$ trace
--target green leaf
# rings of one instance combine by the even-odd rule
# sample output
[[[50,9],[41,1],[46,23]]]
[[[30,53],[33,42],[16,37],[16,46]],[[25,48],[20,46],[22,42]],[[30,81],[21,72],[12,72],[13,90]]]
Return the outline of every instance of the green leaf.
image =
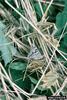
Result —
[[[26,63],[18,62],[13,62],[15,63],[12,63],[8,66],[12,69],[19,70],[25,70],[27,65]]]
[[[56,20],[56,25],[58,29],[62,29],[66,23],[67,21],[67,11],[63,11],[63,12],[58,14],[56,18],[57,22]]]
[[[9,37],[5,37],[5,34],[3,34],[7,32],[6,27],[0,20],[0,50],[2,54],[2,58],[4,61],[6,66],[12,59],[13,55],[18,54],[18,52],[14,46],[12,45],[14,44],[9,44],[9,42],[12,42],[7,38]]]
[[[6,99],[5,95],[4,95],[0,97],[1,100],[6,100]]]
[[[34,6],[36,13],[38,21],[41,19],[42,15],[40,8],[38,3],[35,3]]]
[[[29,77],[32,83],[37,84],[38,81],[32,77],[30,75]]]
[[[4,34],[5,31],[6,33],[6,27],[0,20],[0,50],[2,53],[2,57],[5,63],[6,66],[12,59],[12,56],[10,50],[9,46],[10,48],[10,46],[5,44],[9,43],[7,39]]]
[[[29,77],[30,79],[33,84],[37,84],[38,81],[34,78],[30,76]],[[41,87],[42,86],[38,86],[37,89],[41,91],[44,91],[46,89]]]
[[[65,6],[62,12],[57,15],[56,20],[56,25],[58,29],[58,32],[56,34],[59,38],[60,34],[61,36],[62,30],[67,22],[67,0],[64,0],[65,4]],[[60,42],[60,46],[59,49],[64,52],[67,53],[67,35],[66,33]],[[67,27],[66,26],[65,33],[67,31]],[[65,57],[67,57],[66,55]]]
[[[67,0],[64,0],[65,4],[65,6],[62,12],[61,13],[57,13],[59,14],[56,16],[56,25],[58,29],[58,30],[63,28],[67,21]]]
[[[18,85],[18,86],[26,91],[30,91],[31,83],[29,78],[27,78],[29,77],[25,78],[25,80],[23,80],[24,74],[22,71],[23,70],[18,70],[10,69],[11,76],[14,83]]]
[[[67,34],[65,34],[63,40],[63,44],[67,49]]]
[[[18,20],[20,18],[20,14],[19,16],[14,10],[12,13],[12,15]],[[17,10],[24,15],[24,11],[20,8],[16,8],[16,10]]]

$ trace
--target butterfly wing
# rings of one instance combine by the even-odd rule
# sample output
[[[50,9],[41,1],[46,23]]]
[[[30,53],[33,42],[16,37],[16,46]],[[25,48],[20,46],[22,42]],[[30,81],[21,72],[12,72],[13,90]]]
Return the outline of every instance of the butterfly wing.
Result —
[[[38,49],[35,45],[36,44],[33,44],[29,53],[28,56],[30,59],[42,59],[43,57]]]

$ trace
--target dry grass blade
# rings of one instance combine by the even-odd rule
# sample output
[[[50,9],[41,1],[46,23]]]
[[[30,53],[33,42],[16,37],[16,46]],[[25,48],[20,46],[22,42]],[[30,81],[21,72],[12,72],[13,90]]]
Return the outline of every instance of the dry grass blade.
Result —
[[[22,100],[22,98],[19,92],[20,90],[21,92],[21,93],[28,97],[30,97],[27,95],[30,95],[16,85],[14,84],[16,83],[13,83],[6,72],[1,63],[0,62],[0,66],[6,76],[7,77],[5,77],[13,88],[16,93],[18,96],[20,100]]]
[[[44,88],[47,87],[45,88],[50,88],[52,86],[56,85],[56,83],[58,80],[59,76],[57,72],[55,71],[50,71],[43,77],[42,82],[43,84],[40,85]]]
[[[43,39],[47,42],[54,48],[55,48],[58,53],[67,61],[67,58],[57,49],[59,48],[57,48],[50,42],[49,42],[39,29],[35,26],[34,27],[34,23],[33,25],[30,20],[29,22],[27,18],[26,18],[17,10],[6,0],[4,1],[17,13],[27,22],[37,31],[40,36],[42,36]]]
[[[59,92],[63,92],[63,90],[67,83],[67,78],[66,78],[63,83],[61,87],[59,87],[61,88],[57,90],[56,93],[53,94],[53,96],[57,96],[61,93]]]
[[[33,80],[34,78],[35,82],[31,82],[31,78],[29,81],[31,86],[31,90],[28,91],[32,93],[29,93],[27,92],[21,88],[12,81],[12,77],[10,71],[9,73],[11,77],[10,78],[4,67],[1,62],[0,65],[0,72],[1,76],[0,78],[3,88],[3,92],[8,100],[15,97],[17,96],[18,100],[23,100],[22,96],[20,95],[22,94],[30,100],[46,100],[46,98],[47,97],[30,98],[31,95],[33,97],[34,93],[37,93],[38,89],[41,91],[40,87],[44,89],[48,89],[51,91],[52,95],[60,95],[60,93],[64,94],[65,90],[64,89],[66,86],[67,82],[67,76],[66,78],[67,73],[67,69],[64,64],[65,62],[60,61],[57,55],[57,54],[61,56],[66,62],[67,60],[67,59],[65,55],[67,55],[67,53],[65,53],[60,50],[59,51],[60,43],[60,42],[64,35],[64,33],[67,27],[67,22],[65,25],[59,38],[57,39],[55,35],[57,31],[57,26],[56,28],[55,23],[49,22],[48,21],[48,12],[50,9],[51,5],[64,6],[53,2],[55,1],[53,0],[49,1],[51,2],[46,1],[45,4],[47,3],[48,4],[46,8],[45,13],[42,7],[42,3],[44,3],[43,1],[37,0],[33,0],[34,2],[38,4],[41,12],[42,16],[41,20],[38,23],[36,15],[36,11],[34,8],[33,4],[30,3],[33,1],[29,0],[19,0],[21,1],[15,0],[13,1],[15,6],[14,6],[7,0],[5,0],[5,3],[10,7],[11,11],[4,8],[4,6],[0,5],[0,9],[2,18],[4,18],[4,23],[8,22],[10,22],[6,24],[8,25],[7,30],[6,34],[5,32],[5,37],[9,39],[10,42],[3,45],[4,46],[14,44],[12,45],[16,48],[17,52],[13,54],[13,60],[11,63],[15,62],[18,58],[24,65],[24,61],[27,65],[26,66],[26,70],[22,70],[23,73],[21,74],[24,74],[23,82],[27,80],[25,79],[30,77],[31,75]],[[18,22],[10,12],[13,12],[19,15]],[[13,90],[13,91],[7,86],[6,81],[9,83]],[[53,89],[54,86],[55,92]],[[21,12],[23,9],[23,13]],[[20,8],[21,10],[21,11],[19,10]],[[2,46],[1,44],[0,46]],[[19,80],[18,78],[17,80]],[[8,65],[9,67],[9,64]],[[15,95],[16,93],[16,96]]]

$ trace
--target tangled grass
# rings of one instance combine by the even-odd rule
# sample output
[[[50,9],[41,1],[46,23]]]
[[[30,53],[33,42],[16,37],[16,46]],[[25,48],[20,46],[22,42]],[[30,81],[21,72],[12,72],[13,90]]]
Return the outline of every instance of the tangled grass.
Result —
[[[51,96],[55,96],[59,95],[60,97],[61,95],[63,96],[67,95],[67,69],[64,63],[67,62],[67,59],[65,55],[67,55],[67,54],[59,49],[62,38],[64,37],[65,31],[67,27],[67,22],[64,26],[60,36],[56,37],[56,33],[58,32],[58,28],[56,26],[55,22],[48,21],[49,17],[48,11],[49,11],[51,6],[53,5],[56,6],[56,5],[62,8],[65,6],[57,2],[56,4],[53,0],[50,1],[50,2],[46,0],[44,3],[44,1],[36,0],[30,1],[32,0],[15,0],[10,3],[8,0],[4,0],[4,2],[8,7],[7,9],[1,2],[0,7],[0,11],[1,21],[0,27],[5,25],[6,27],[1,30],[3,35],[3,30],[5,30],[4,34],[4,38],[3,37],[1,38],[6,39],[9,41],[5,41],[2,43],[3,40],[0,40],[0,46],[4,47],[1,49],[0,50],[2,54],[1,57],[2,57],[0,63],[0,83],[1,87],[0,92],[0,98],[3,100],[25,100],[25,98],[31,100],[31,97],[36,97],[43,95],[44,96],[49,96],[49,92]],[[14,82],[17,81],[22,80],[23,82],[26,81],[27,78],[29,78],[31,88],[28,89],[28,92],[24,86],[23,87],[25,88],[20,88],[23,86],[20,86]],[[11,72],[11,68],[18,71],[21,70],[23,74],[22,73],[22,77],[16,80],[14,80]],[[33,1],[39,4],[40,9],[42,16],[42,18],[38,21],[35,8],[34,9],[34,5]],[[45,12],[43,9],[42,4],[43,2],[45,6],[46,4],[46,7]],[[62,60],[60,60],[58,56],[59,54],[61,59],[62,57]],[[22,63],[22,64],[17,62],[21,61]],[[13,12],[14,10],[14,15],[12,14]],[[15,16],[19,18],[17,18],[13,17]],[[46,95],[46,91],[48,91],[47,93]],[[44,97],[45,99],[43,100],[46,100],[46,98]],[[14,65],[10,65],[12,64],[14,64]],[[44,90],[44,95],[43,93]],[[4,64],[3,62],[4,60]],[[36,100],[35,98],[33,100],[35,99]]]

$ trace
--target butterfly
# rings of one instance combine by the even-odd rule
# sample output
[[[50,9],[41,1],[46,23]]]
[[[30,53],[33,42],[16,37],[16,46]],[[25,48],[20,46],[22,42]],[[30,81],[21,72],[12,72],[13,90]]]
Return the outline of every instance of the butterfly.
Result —
[[[36,60],[40,59],[44,58],[43,57],[38,49],[34,43],[33,43],[31,47],[31,49],[28,55],[29,58],[32,59]]]

